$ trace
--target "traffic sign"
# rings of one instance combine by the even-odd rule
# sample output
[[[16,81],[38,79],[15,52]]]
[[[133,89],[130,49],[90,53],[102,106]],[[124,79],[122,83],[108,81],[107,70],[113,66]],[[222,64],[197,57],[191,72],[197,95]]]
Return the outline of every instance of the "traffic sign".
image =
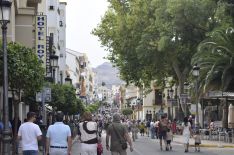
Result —
[[[181,104],[187,104],[188,94],[184,93],[182,93],[181,95],[180,93],[180,98]]]
[[[51,102],[51,88],[46,87],[44,88],[43,89],[43,90],[39,92],[36,93],[36,102]]]
[[[186,93],[181,93],[180,96],[180,98],[188,98],[188,94]]]
[[[42,93],[41,92],[37,92],[36,95],[36,102],[42,102]]]

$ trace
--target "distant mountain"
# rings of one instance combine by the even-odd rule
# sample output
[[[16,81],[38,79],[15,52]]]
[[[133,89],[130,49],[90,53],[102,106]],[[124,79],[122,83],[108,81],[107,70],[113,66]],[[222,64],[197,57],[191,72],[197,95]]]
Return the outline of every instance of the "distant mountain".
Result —
[[[105,83],[108,88],[111,88],[112,85],[119,85],[124,83],[118,76],[119,72],[118,69],[113,67],[111,63],[107,62],[104,63],[100,65],[95,68],[93,68],[93,70],[96,74],[95,79],[95,83],[96,81],[99,86],[100,84],[101,86],[102,82],[106,82]]]

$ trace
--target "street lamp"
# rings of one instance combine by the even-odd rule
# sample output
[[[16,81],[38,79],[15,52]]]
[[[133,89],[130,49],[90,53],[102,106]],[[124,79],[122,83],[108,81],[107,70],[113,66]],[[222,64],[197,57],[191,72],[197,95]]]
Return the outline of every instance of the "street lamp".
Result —
[[[146,121],[148,121],[148,109],[146,112]]]
[[[136,103],[137,103],[138,115],[138,121],[139,119],[139,111],[141,102],[140,98],[137,98]]]
[[[196,129],[199,128],[199,121],[198,106],[198,80],[200,67],[196,66],[198,65],[196,63],[193,67],[193,72],[192,72],[196,79],[196,90],[195,88],[196,92],[196,112],[195,125]]]
[[[169,93],[169,96],[171,100],[172,114],[171,113],[172,120],[174,116],[172,115],[174,115],[173,112],[174,114],[173,109],[173,103],[174,105],[173,95],[174,91],[171,87],[168,93]]]
[[[72,80],[68,74],[67,77],[65,79],[65,84],[70,85],[72,84]]]
[[[190,83],[186,82],[184,84],[184,93],[187,94],[185,100],[185,105],[184,103],[185,107],[185,116],[187,116],[188,105],[187,101],[188,103],[188,94],[189,84]]]
[[[50,63],[52,70],[53,81],[55,84],[55,71],[58,66],[58,60],[59,58],[56,54],[55,56],[55,52],[54,51],[52,55],[50,55]]]
[[[9,0],[1,0],[0,3],[0,22],[2,30],[2,41],[3,59],[3,82],[3,115],[4,119],[3,140],[3,154],[5,155],[9,154],[10,150],[11,132],[10,128],[9,127],[9,116],[8,97],[8,72],[7,55],[8,57],[7,50],[7,25],[10,21],[11,5],[12,2]]]

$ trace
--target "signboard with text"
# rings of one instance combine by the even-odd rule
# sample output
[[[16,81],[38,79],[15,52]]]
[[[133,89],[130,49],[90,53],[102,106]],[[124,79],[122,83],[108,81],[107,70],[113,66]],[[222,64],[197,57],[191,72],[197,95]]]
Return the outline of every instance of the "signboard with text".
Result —
[[[36,18],[36,24],[35,22],[36,27],[35,32],[36,40],[35,40],[36,42],[35,49],[38,57],[42,64],[45,69],[46,67],[46,50],[47,34],[47,17],[44,15],[37,15]]]

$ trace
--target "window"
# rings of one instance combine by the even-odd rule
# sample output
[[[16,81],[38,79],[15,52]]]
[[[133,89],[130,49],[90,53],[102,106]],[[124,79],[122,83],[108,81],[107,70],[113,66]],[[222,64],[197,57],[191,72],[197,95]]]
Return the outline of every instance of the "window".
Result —
[[[49,10],[54,10],[54,6],[50,5],[49,8]]]
[[[59,21],[60,28],[61,27],[63,27],[63,21]]]
[[[161,90],[156,89],[155,92],[155,105],[159,105],[163,104],[162,100],[163,96]]]

